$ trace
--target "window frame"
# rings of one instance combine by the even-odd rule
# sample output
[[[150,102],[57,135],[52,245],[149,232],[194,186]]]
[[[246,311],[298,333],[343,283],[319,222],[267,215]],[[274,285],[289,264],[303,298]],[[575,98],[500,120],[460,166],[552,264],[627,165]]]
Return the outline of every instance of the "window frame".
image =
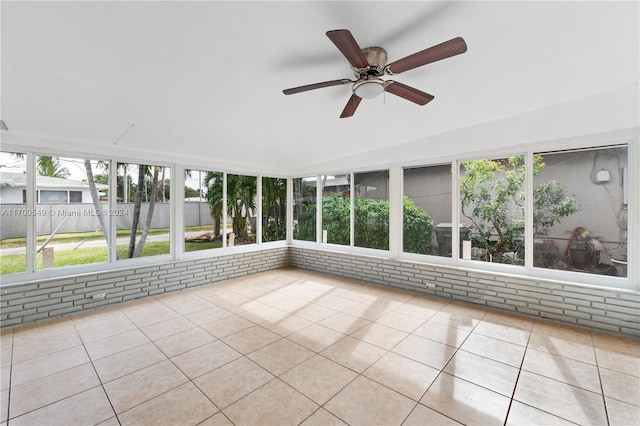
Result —
[[[390,174],[390,251],[341,246],[333,247],[320,241],[321,233],[316,232],[316,241],[293,240],[293,179],[310,176],[314,173],[301,173],[287,177],[287,240],[265,243],[271,245],[307,247],[318,250],[338,251],[361,255],[368,255],[429,265],[451,267],[464,272],[488,272],[497,276],[521,277],[537,280],[543,287],[545,282],[564,283],[583,288],[593,286],[619,291],[637,292],[640,288],[638,262],[628,264],[627,277],[613,277],[533,267],[533,235],[532,223],[533,201],[531,196],[527,197],[525,214],[527,222],[525,229],[526,247],[525,266],[490,264],[458,259],[458,233],[452,234],[452,258],[408,253],[402,252],[402,198],[403,190],[402,167],[425,167],[447,163],[452,164],[452,223],[459,223],[459,182],[457,170],[459,162],[478,157],[468,152],[425,159],[416,159],[391,164],[379,164],[364,168],[352,169],[351,173],[388,169]],[[19,284],[35,280],[57,278],[74,274],[104,272],[119,268],[161,263],[186,259],[212,257],[209,249],[184,254],[180,248],[179,240],[182,234],[178,229],[183,229],[183,205],[179,195],[185,178],[180,175],[184,168],[199,169],[215,168],[223,173],[226,181],[226,173],[249,174],[241,170],[227,170],[214,164],[173,163],[159,160],[140,160],[133,156],[104,155],[100,153],[72,152],[61,150],[43,149],[28,145],[5,143],[2,148],[3,152],[18,152],[26,154],[27,164],[27,188],[31,188],[25,199],[25,208],[35,208],[37,199],[36,186],[36,155],[47,155],[94,158],[101,157],[113,164],[118,162],[133,163],[149,163],[171,168],[173,175],[171,193],[171,254],[134,259],[115,263],[115,245],[112,245],[109,262],[35,271],[35,219],[27,220],[27,271],[2,276],[3,285]],[[640,229],[639,203],[640,183],[637,178],[640,173],[640,149],[637,136],[624,131],[617,131],[602,135],[591,135],[537,142],[530,142],[501,149],[488,150],[482,155],[500,158],[525,152],[527,164],[531,164],[534,153],[624,145],[628,148],[629,199],[628,208],[628,259],[638,258],[640,243],[637,239]],[[216,252],[216,256],[245,251],[258,251],[265,247],[263,243],[247,246],[226,247]],[[525,187],[528,194],[532,194],[533,186],[532,169],[528,166]],[[110,166],[110,194],[116,193],[116,169]],[[115,235],[115,218],[111,216],[109,225],[113,236]],[[115,209],[116,197],[109,197],[109,207]],[[316,200],[320,195],[318,189],[319,172],[316,176]],[[344,172],[328,171],[321,174],[344,174]],[[317,214],[316,227],[322,218]],[[260,192],[258,207],[263,203]],[[257,174],[260,179],[265,174]]]

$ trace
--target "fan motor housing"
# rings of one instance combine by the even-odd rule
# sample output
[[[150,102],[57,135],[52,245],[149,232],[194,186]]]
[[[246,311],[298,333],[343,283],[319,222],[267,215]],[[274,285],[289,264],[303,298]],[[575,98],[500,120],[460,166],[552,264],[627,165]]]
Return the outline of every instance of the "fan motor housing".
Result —
[[[362,51],[366,58],[370,66],[366,69],[362,70],[356,69],[357,75],[365,74],[369,75],[380,76],[384,74],[384,68],[387,62],[387,54],[386,50],[380,47],[375,46],[373,47],[369,47],[362,49]]]

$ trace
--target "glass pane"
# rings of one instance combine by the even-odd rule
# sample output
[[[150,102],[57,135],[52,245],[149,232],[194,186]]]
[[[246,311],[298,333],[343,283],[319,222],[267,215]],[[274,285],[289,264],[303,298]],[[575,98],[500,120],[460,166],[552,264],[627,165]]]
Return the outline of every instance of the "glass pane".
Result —
[[[286,208],[287,186],[287,180],[280,178],[274,178],[262,177],[262,241],[265,242],[282,240],[286,240]]]
[[[627,272],[628,156],[626,146],[607,148],[535,155],[534,200],[534,266],[544,268],[570,270],[588,273],[626,277]]]
[[[316,241],[316,207],[317,177],[309,177],[307,178],[299,178],[293,179],[293,222],[294,226],[293,233],[293,238],[299,240],[312,241]]]
[[[409,253],[425,254],[451,257],[451,219],[452,215],[451,202],[451,164],[403,169],[403,186],[404,190],[403,207],[403,251]]]
[[[46,211],[46,216],[40,215],[36,217],[36,269],[42,269],[109,261],[109,245],[108,162],[85,159],[67,158],[39,155],[36,158],[36,187],[39,193],[38,209]],[[74,193],[74,199],[83,201],[72,201],[68,195]]]
[[[67,203],[68,199],[68,191],[44,190],[40,189],[38,192],[40,196],[39,202],[44,203]]]
[[[460,257],[483,261],[524,265],[524,215],[525,195],[524,188],[525,172],[524,155],[518,155],[508,158],[464,161],[460,165],[460,192],[461,220],[465,222],[459,228],[461,240],[471,234],[471,248],[464,241]]]
[[[80,191],[69,191],[69,201],[73,203],[80,203],[83,201],[82,192]]]
[[[221,231],[222,227],[223,201],[223,173],[201,170],[185,170],[184,237],[184,248],[185,252],[195,251],[222,247]]]
[[[322,242],[327,243],[345,245],[350,245],[350,213],[351,209],[350,202],[350,174],[343,175],[331,176],[327,175],[321,176],[322,200]]]
[[[29,212],[26,208],[26,155],[21,153],[1,152],[0,157],[0,202],[2,227],[0,225],[0,269],[2,275],[26,271],[26,235],[27,219],[30,214],[46,213],[43,211]]]
[[[256,211],[257,189],[257,178],[253,176],[235,175],[227,174],[227,213],[231,219],[233,236],[228,237],[228,246],[237,245],[256,244]]]
[[[119,259],[160,255],[170,253],[170,229],[171,207],[169,196],[170,192],[170,168],[161,166],[129,163],[117,163],[117,205],[116,214],[118,242],[117,249]]]
[[[354,246],[363,247],[384,250],[389,250],[389,171],[382,171],[354,174],[355,209],[354,216]]]

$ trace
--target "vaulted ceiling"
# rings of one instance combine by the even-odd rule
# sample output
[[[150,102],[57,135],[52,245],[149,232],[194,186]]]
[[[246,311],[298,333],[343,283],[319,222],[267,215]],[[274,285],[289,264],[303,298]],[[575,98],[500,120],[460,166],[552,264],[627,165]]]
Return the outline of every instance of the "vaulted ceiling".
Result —
[[[291,169],[396,146],[421,139],[637,84],[639,43],[638,2],[455,1],[387,2],[232,2],[228,1],[164,2],[1,2],[2,34],[1,118],[10,129],[1,136],[10,143],[52,149],[168,161],[286,173]],[[436,96],[427,106],[419,106],[391,94],[362,102],[353,118],[338,118],[351,93],[349,84],[286,96],[281,91],[286,88],[354,76],[349,64],[325,34],[327,30],[348,28],[361,47],[383,46],[388,53],[390,62],[457,36],[465,38],[468,52],[394,76],[396,80]]]

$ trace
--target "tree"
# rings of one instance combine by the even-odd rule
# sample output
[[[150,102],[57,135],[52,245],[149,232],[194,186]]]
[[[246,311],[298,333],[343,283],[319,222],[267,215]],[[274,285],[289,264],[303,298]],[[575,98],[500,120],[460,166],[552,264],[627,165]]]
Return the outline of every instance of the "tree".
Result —
[[[140,165],[138,167],[138,180],[134,203],[134,210],[132,220],[132,224],[127,254],[127,258],[132,258],[135,252],[137,231],[140,217],[141,209],[145,175],[148,166]]]
[[[262,202],[263,208],[262,214],[263,236],[263,242],[286,239],[286,179],[276,178],[262,178],[262,192],[263,198]]]
[[[68,178],[70,175],[69,169],[60,163],[59,158],[55,157],[39,155],[37,158],[37,174],[41,176],[55,177],[60,178]]]
[[[84,162],[85,169],[93,205],[98,219],[100,228],[108,246],[110,246],[110,236],[105,216],[102,213],[102,207],[100,202],[100,198],[97,190],[96,183],[93,173],[91,161],[85,159]]]
[[[293,179],[294,205],[294,221],[296,222],[293,231],[293,237],[299,240],[316,241],[316,187],[315,183],[311,184],[303,179]]]
[[[248,237],[248,232],[249,218],[251,214],[256,209],[255,203],[257,187],[256,184],[256,177],[250,176],[227,174],[227,214],[232,217],[233,231],[239,240],[246,240]]]
[[[147,216],[140,239],[134,252],[133,257],[139,257],[141,254],[150,228],[156,201],[158,197],[159,175],[160,169],[164,170],[164,167],[153,166],[153,170],[152,189],[151,195],[148,207]]]
[[[199,191],[195,189],[185,185],[185,198],[196,198],[200,197],[200,193]],[[169,199],[169,196],[166,196],[166,199]],[[169,181],[168,178],[167,181]]]
[[[223,183],[223,174],[218,172],[207,172],[204,179],[203,183],[207,190],[205,196],[206,199],[209,204],[211,215],[214,220],[214,238],[218,237],[220,233],[221,221],[224,210],[223,205],[223,192],[224,188]]]
[[[524,211],[525,193],[522,187],[525,179],[525,164],[523,154],[499,160],[472,160],[461,163],[465,173],[460,177],[460,195],[462,215],[471,221],[476,234],[472,239],[474,247],[482,251],[481,259],[505,263],[523,263],[524,241]],[[549,227],[558,222],[564,217],[574,213],[580,208],[580,204],[568,197],[559,184],[546,182],[538,186],[534,191],[534,235],[541,236],[546,235]],[[533,176],[539,176],[545,166],[541,155],[536,155],[533,159]],[[515,257],[506,253],[517,253]]]
[[[547,236],[549,232],[549,228],[558,223],[565,217],[576,213],[583,205],[572,198],[567,196],[566,190],[555,179],[541,183],[534,191],[534,237],[543,237]]]

